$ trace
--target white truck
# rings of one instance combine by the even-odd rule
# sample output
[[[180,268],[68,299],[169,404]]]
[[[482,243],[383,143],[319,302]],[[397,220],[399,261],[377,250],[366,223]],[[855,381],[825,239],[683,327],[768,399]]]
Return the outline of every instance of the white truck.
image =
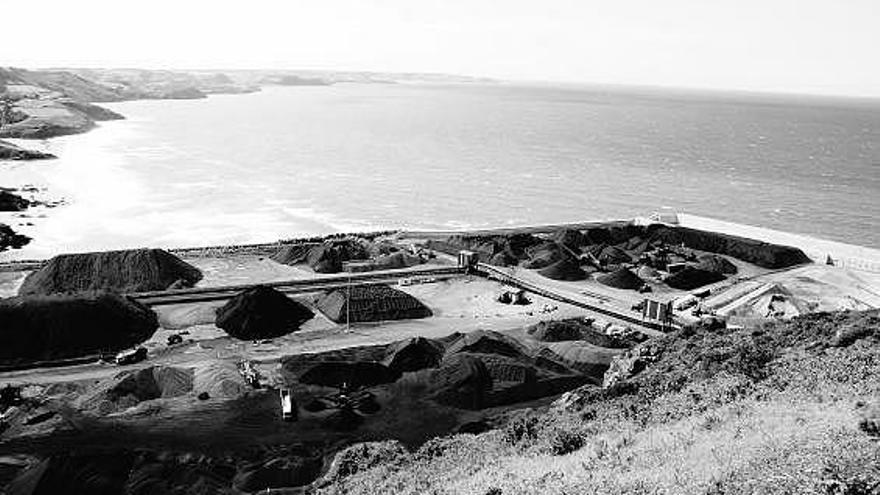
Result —
[[[297,413],[290,389],[286,388],[281,388],[279,391],[281,405],[282,421],[295,421],[297,418]]]

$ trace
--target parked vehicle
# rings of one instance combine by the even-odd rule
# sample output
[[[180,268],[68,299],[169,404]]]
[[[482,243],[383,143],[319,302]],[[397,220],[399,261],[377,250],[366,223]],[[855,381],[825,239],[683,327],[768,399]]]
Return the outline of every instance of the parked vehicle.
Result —
[[[297,418],[297,412],[290,389],[283,388],[279,389],[279,393],[281,404],[282,420],[287,421],[295,421]]]
[[[145,360],[147,356],[147,349],[143,347],[137,347],[139,348],[122,351],[116,355],[115,361],[117,365],[124,365],[133,364]]]

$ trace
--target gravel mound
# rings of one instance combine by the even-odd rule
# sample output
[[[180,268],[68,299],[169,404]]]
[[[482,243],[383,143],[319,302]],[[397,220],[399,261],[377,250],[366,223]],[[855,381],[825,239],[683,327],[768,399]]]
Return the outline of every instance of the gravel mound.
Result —
[[[225,362],[213,362],[206,366],[194,369],[193,384],[193,389],[196,394],[206,393],[212,398],[233,398],[238,397],[250,389],[244,382],[240,373],[234,364]]]
[[[192,369],[163,366],[152,366],[144,369],[128,372],[123,372],[98,384],[91,392],[83,396],[80,401],[80,408],[104,415],[124,410],[134,406],[141,402],[158,399],[178,397],[188,394],[193,390],[194,376]]]

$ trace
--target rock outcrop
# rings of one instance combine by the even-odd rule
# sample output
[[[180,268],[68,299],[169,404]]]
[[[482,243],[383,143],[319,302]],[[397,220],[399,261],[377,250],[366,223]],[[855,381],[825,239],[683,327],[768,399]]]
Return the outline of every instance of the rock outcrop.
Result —
[[[5,141],[0,140],[0,160],[35,160],[56,158],[56,156],[52,154],[26,149]]]
[[[327,472],[322,479],[322,484],[337,482],[345,478],[378,465],[385,465],[405,459],[409,453],[403,444],[395,440],[385,440],[387,441],[368,442],[352,445],[336,453]]]
[[[0,188],[0,211],[10,212],[25,211],[30,205],[30,201],[16,194]]]
[[[31,237],[16,233],[12,228],[5,224],[0,223],[0,253],[8,249],[18,249],[26,245],[31,241]]]

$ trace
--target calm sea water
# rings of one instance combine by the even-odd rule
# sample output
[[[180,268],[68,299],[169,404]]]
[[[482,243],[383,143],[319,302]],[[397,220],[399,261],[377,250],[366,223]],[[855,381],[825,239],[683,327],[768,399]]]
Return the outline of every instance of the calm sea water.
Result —
[[[39,256],[61,251],[134,246],[181,246],[265,241],[308,234],[392,227],[427,228],[485,227],[629,217],[667,206],[701,215],[880,248],[880,104],[851,101],[750,99],[746,97],[651,93],[621,93],[592,88],[341,84],[327,87],[268,88],[257,94],[215,96],[205,100],[129,102],[107,105],[129,117],[124,121],[106,123],[88,134],[51,140],[45,145],[62,156],[58,161],[4,167],[5,182],[36,182],[71,203],[52,211],[27,231],[37,240],[19,256]]]

